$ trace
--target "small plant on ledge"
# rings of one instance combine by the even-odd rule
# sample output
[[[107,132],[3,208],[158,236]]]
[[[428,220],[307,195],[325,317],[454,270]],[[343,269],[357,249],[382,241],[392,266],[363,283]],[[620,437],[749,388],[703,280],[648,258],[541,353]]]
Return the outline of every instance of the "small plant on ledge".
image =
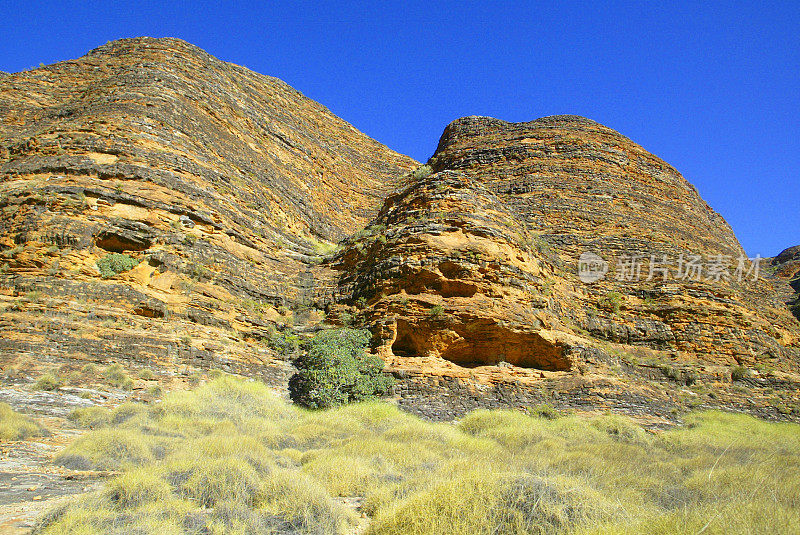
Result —
[[[141,261],[126,254],[115,253],[111,253],[95,262],[103,278],[111,278],[123,272],[129,271],[138,265]]]
[[[428,310],[428,314],[432,317],[440,317],[444,315],[444,307],[441,305],[435,305]]]

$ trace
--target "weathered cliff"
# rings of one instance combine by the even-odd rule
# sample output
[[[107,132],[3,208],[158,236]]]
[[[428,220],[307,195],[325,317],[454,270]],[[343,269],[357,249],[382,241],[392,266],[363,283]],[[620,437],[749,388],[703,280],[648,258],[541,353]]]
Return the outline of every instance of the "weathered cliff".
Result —
[[[771,264],[775,270],[776,288],[779,294],[788,305],[796,317],[800,318],[800,246],[794,246],[784,250],[776,257],[772,259]]]
[[[0,240],[1,360],[7,378],[43,365],[67,373],[85,362],[123,362],[129,367],[154,367],[168,376],[214,367],[265,376],[282,385],[287,371],[265,340],[315,328],[327,316],[330,323],[356,323],[373,329],[375,349],[402,380],[396,392],[401,404],[435,418],[452,417],[477,406],[525,406],[538,403],[595,410],[608,408],[667,417],[688,406],[724,406],[772,417],[800,417],[798,344],[800,325],[789,309],[797,303],[798,254],[794,247],[761,264],[758,279],[730,227],[675,169],[617,132],[583,117],[553,116],[522,124],[469,116],[447,125],[432,159],[424,166],[383,146],[280,81],[219,60],[180,40],[139,38],[108,43],[81,58],[0,78]]]
[[[270,355],[244,341],[264,335],[271,325],[292,322],[291,313],[279,307],[304,308],[327,295],[326,277],[318,274],[320,258],[332,244],[373,217],[398,177],[417,163],[386,148],[281,81],[220,60],[181,40],[138,38],[108,43],[77,59],[7,76],[0,83],[0,239],[2,243],[3,347],[14,358],[122,359],[173,363],[211,361],[257,364]],[[112,253],[128,255],[136,265],[130,271],[101,273],[97,262]]]
[[[731,369],[777,370],[797,378],[799,326],[777,289],[786,284],[762,261],[759,279],[728,224],[702,200],[695,189],[675,169],[620,134],[593,121],[575,116],[554,116],[522,124],[481,117],[462,118],[448,125],[426,172],[388,200],[368,230],[351,238],[333,266],[340,271],[340,301],[360,308],[362,319],[376,328],[376,346],[393,367],[417,374],[472,378],[485,382],[520,381],[534,384],[545,376],[563,381],[591,377],[617,382],[610,391],[632,393],[639,388],[618,381],[627,381],[618,361],[633,365],[633,373],[655,369],[657,379],[696,382],[702,375],[707,385],[722,380],[730,383]],[[582,281],[578,270],[580,256],[588,251],[606,260],[608,273],[594,281]],[[642,392],[641,397],[665,398],[657,392]],[[653,384],[647,377],[639,385],[646,390]]]

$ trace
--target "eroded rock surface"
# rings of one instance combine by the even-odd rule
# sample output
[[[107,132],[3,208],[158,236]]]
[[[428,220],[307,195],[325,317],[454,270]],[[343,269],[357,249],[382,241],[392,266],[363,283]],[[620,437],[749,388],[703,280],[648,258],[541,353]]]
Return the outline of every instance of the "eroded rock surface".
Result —
[[[776,288],[779,293],[790,307],[795,316],[800,320],[800,246],[794,246],[784,250],[776,257],[772,259],[771,264],[774,268],[777,281]]]
[[[419,164],[382,146],[281,81],[220,60],[181,40],[138,38],[107,43],[81,58],[3,77],[0,83],[0,222],[3,352],[10,359],[22,353],[47,358],[148,361],[165,365],[187,363],[254,371],[270,358],[268,352],[251,341],[269,335],[273,326],[292,322],[289,309],[323,303],[330,292],[330,277],[319,263],[325,250],[373,217],[400,175]],[[96,263],[111,253],[127,255],[139,263],[132,269],[104,278]]]
[[[6,374],[30,364],[74,372],[83,362],[124,363],[130,371],[150,367],[188,378],[211,368],[260,376],[273,385],[283,385],[292,368],[265,342],[282,333],[303,333],[328,323],[353,323],[373,329],[375,350],[400,379],[396,394],[401,405],[433,418],[453,418],[474,407],[525,406],[538,402],[585,410],[614,410],[669,419],[689,407],[726,407],[774,418],[800,418],[798,359],[800,325],[789,309],[797,303],[798,252],[793,247],[764,263],[759,280],[736,276],[736,261],[745,254],[728,225],[675,169],[619,133],[581,116],[553,116],[519,124],[483,117],[464,117],[448,125],[427,167],[389,150],[278,80],[217,59],[181,40],[140,38],[111,42],[78,59],[3,77],[0,83],[0,303],[0,362]],[[587,284],[578,274],[579,257],[588,251],[608,262],[606,277]],[[698,279],[677,272],[695,255],[703,260]],[[730,266],[725,277],[709,277],[714,258]],[[626,256],[636,255],[640,271],[624,272]]]
[[[728,224],[701,199],[697,192],[675,169],[618,133],[591,120],[573,116],[551,116],[527,123],[511,123],[484,117],[468,117],[452,122],[445,130],[428,169],[387,201],[370,227],[349,239],[331,266],[340,271],[339,301],[361,309],[360,317],[375,328],[377,349],[394,368],[422,378],[434,374],[498,385],[510,380],[544,388],[607,391],[606,399],[633,395],[668,409],[684,403],[660,392],[654,381],[673,380],[686,386],[701,382],[729,406],[747,404],[731,392],[731,370],[753,377],[779,372],[785,392],[775,404],[800,414],[797,395],[799,326],[782,297],[796,253],[790,248],[776,259],[781,276],[776,276],[768,260],[761,261],[759,279]],[[579,257],[589,251],[609,262],[607,276],[589,284],[578,275]],[[699,272],[687,272],[686,261],[699,257]]]

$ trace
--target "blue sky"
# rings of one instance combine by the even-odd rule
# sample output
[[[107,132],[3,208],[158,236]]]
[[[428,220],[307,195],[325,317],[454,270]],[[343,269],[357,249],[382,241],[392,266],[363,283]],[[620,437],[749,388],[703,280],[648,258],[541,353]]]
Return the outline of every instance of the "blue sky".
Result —
[[[446,123],[464,115],[488,115],[511,121],[525,121],[548,115],[567,113],[587,116],[617,130],[675,166],[729,222],[750,255],[772,256],[785,247],[800,244],[800,2],[495,2],[263,2],[244,0],[226,3],[157,2],[21,1],[3,2],[3,32],[0,36],[0,70],[14,71],[79,56],[111,39],[144,35],[181,37],[224,59],[282,79],[387,146],[423,161],[430,156]]]

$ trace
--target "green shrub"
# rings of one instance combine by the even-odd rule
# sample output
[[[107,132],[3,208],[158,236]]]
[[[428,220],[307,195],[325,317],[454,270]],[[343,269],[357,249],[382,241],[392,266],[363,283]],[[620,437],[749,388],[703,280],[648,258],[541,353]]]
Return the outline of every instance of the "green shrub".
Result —
[[[343,326],[348,327],[353,327],[355,324],[355,320],[354,315],[348,312],[343,312],[340,317],[340,320]]]
[[[313,408],[324,408],[386,394],[391,386],[393,380],[382,373],[383,361],[378,357],[368,354],[365,350],[371,336],[369,331],[343,328],[318,332],[309,342],[306,350],[295,363],[299,371],[289,381],[290,396],[295,402]]]
[[[696,383],[700,377],[696,371],[688,369],[680,369],[666,364],[659,367],[660,369],[665,376],[674,381],[690,386]]]
[[[276,331],[271,337],[268,342],[269,347],[276,351],[278,353],[283,356],[290,356],[295,354],[299,347],[299,339],[297,335],[283,331]]]
[[[433,317],[439,317],[443,315],[444,313],[444,307],[441,305],[435,305],[428,310],[428,314]]]
[[[598,301],[598,305],[605,309],[611,310],[615,314],[619,314],[623,300],[623,296],[621,293],[614,291],[608,293],[602,297]]]
[[[23,440],[32,436],[39,436],[45,434],[45,429],[39,424],[29,417],[16,412],[7,403],[0,403],[0,440]]]
[[[529,414],[543,418],[551,420],[558,418],[560,415],[558,411],[550,405],[544,404],[540,404],[533,407],[528,410]]]
[[[151,381],[155,379],[155,374],[149,369],[142,369],[139,373],[138,375],[140,379],[148,381]]]
[[[123,272],[129,271],[139,264],[140,260],[134,258],[126,254],[115,253],[111,253],[95,262],[103,278],[111,278]]]
[[[46,373],[38,378],[33,387],[36,390],[51,391],[59,389],[63,384],[63,380],[56,378],[52,373]]]

